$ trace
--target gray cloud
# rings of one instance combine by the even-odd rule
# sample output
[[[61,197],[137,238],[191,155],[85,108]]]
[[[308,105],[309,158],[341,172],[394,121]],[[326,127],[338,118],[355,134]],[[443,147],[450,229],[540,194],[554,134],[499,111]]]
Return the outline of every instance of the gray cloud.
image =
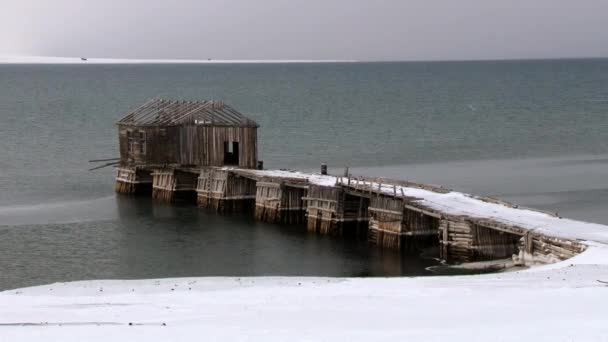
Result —
[[[43,55],[136,58],[287,59],[335,59],[390,60],[529,58],[560,57],[595,57],[608,56],[608,1],[602,0],[518,0],[504,1],[482,0],[305,0],[176,0],[172,1],[126,0],[53,0],[4,0],[0,20],[0,52]]]

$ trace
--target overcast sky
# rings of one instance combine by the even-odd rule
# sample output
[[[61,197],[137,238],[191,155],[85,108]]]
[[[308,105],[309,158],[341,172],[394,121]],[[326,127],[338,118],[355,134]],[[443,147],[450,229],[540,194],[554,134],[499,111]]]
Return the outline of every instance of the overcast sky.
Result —
[[[19,54],[78,57],[228,59],[324,59],[403,60],[488,59],[566,57],[608,57],[608,0],[288,0],[19,0],[1,0],[0,21],[0,54]]]

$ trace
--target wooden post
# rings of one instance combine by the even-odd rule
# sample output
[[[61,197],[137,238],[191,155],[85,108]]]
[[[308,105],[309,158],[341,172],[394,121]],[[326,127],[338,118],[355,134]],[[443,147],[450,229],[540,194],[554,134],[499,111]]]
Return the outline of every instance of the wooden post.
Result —
[[[349,167],[345,167],[344,173],[344,177],[349,177]]]
[[[449,254],[448,256],[449,250],[449,233],[450,225],[448,221],[442,233],[442,246],[441,246],[443,253],[443,258],[445,262],[449,262]]]

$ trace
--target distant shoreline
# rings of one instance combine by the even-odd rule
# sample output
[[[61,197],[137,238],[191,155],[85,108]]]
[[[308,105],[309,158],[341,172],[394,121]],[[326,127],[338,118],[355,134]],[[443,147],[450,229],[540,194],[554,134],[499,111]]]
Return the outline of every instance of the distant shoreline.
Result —
[[[121,59],[115,58],[57,57],[33,56],[0,56],[0,64],[268,64],[291,63],[347,63],[358,62],[355,60],[231,60],[209,59],[205,60],[191,59]]]
[[[336,59],[318,60],[296,59],[270,59],[266,60],[246,59],[239,60],[217,59],[140,59],[118,58],[110,58],[66,57],[34,56],[20,56],[0,55],[0,65],[25,65],[46,64],[53,65],[62,64],[66,65],[103,64],[311,64],[334,63],[469,63],[502,62],[500,63],[567,61],[604,60],[608,59],[608,57],[570,57],[548,58],[524,58],[502,59],[447,59],[411,60],[344,60]]]

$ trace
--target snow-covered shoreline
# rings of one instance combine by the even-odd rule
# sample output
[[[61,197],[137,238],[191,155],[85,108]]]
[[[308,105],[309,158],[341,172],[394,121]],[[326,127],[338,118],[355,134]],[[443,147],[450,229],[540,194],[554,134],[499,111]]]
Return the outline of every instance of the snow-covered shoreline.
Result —
[[[569,260],[524,271],[470,276],[448,276],[405,278],[314,278],[306,277],[186,278],[146,280],[102,280],[62,283],[0,292],[0,341],[28,341],[42,338],[46,341],[128,341],[144,339],[148,341],[186,340],[323,341],[349,340],[354,341],[392,341],[396,340],[503,341],[603,341],[608,335],[608,286],[600,281],[608,281],[608,247],[603,244],[594,244],[583,253]]]
[[[0,55],[0,64],[249,64],[296,63],[342,63],[357,62],[354,60],[238,60],[206,59],[132,59],[110,58],[86,58],[86,60],[75,57],[61,57],[39,56],[4,56]]]
[[[134,280],[96,280],[54,284],[0,292],[0,341],[34,340],[43,335],[45,341],[130,341],[144,338],[148,341],[182,340],[327,341],[345,340],[358,341],[432,340],[467,341],[522,341],[603,341],[608,333],[608,255],[608,230],[606,226],[568,220],[531,210],[490,203],[470,195],[454,192],[437,192],[405,186],[401,188],[406,195],[418,198],[422,205],[451,213],[503,219],[549,235],[565,236],[585,243],[588,247],[583,253],[564,261],[519,271],[470,276],[440,276],[404,278],[216,277]],[[332,186],[336,183],[336,177],[277,170],[271,171],[251,171],[263,176],[270,175],[305,179],[312,184]],[[380,186],[382,192],[396,191]]]

